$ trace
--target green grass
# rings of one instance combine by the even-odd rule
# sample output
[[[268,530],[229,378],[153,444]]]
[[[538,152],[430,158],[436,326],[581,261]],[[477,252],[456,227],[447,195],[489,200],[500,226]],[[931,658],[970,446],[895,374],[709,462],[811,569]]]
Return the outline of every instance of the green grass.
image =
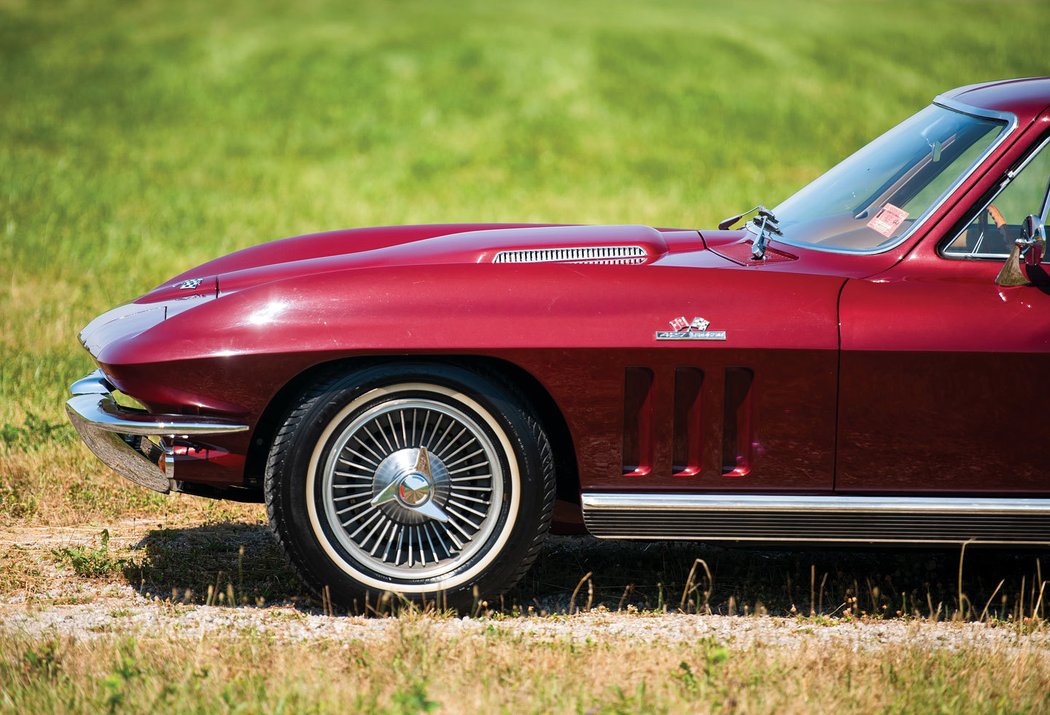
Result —
[[[30,418],[59,423],[66,385],[91,367],[74,336],[92,316],[209,257],[269,239],[324,229],[405,222],[483,221],[628,222],[701,227],[759,201],[773,204],[866,140],[916,110],[945,88],[980,80],[1044,73],[1048,18],[1042,2],[772,2],[535,2],[498,5],[480,0],[343,2],[38,2],[0,0],[0,424],[4,441]]]
[[[78,577],[93,579],[101,579],[111,577],[135,566],[128,560],[114,555],[109,548],[110,535],[108,530],[103,530],[100,534],[99,544],[95,546],[74,545],[55,549],[53,553],[63,566],[69,566]]]

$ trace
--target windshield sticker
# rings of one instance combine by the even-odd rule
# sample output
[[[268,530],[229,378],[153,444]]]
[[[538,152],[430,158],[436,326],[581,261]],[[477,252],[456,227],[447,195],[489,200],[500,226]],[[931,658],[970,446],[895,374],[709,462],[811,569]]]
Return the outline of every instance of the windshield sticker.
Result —
[[[866,225],[880,234],[886,237],[890,237],[909,215],[907,212],[887,202]]]

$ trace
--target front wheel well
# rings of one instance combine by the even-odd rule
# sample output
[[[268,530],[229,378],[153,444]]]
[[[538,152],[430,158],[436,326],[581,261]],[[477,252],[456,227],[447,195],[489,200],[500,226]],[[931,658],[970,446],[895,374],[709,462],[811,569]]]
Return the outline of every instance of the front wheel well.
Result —
[[[473,370],[500,381],[512,388],[534,412],[548,438],[554,455],[557,499],[575,504],[580,504],[580,484],[575,450],[570,432],[561,411],[545,387],[529,372],[506,360],[484,356],[426,356],[349,358],[320,363],[309,368],[296,376],[280,389],[264,410],[253,433],[245,464],[245,486],[253,488],[261,487],[270,447],[286,415],[298,396],[322,374],[343,368],[347,371],[369,365],[410,361],[414,363],[425,362],[455,365]]]

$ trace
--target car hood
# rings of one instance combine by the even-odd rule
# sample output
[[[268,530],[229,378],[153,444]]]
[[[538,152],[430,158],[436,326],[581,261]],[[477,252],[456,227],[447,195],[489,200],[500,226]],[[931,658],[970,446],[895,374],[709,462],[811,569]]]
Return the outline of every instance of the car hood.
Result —
[[[661,229],[637,225],[593,226],[513,225],[472,224],[468,225],[386,227],[329,232],[280,240],[245,249],[206,263],[173,278],[144,296],[137,302],[154,302],[200,294],[222,295],[270,282],[356,268],[448,264],[541,263],[612,264],[647,265],[676,250],[702,250],[704,245],[697,231]]]
[[[805,275],[791,268],[802,262],[784,253],[753,267],[745,257],[747,238],[739,232],[704,232],[635,226],[461,226],[375,229],[308,236],[267,244],[217,259],[172,279],[132,304],[99,316],[81,335],[85,345],[116,385],[141,388],[149,365],[164,364],[187,386],[195,380],[188,367],[219,359],[227,372],[247,369],[247,356],[281,354],[288,369],[347,356],[512,349],[567,349],[575,346],[637,348],[674,347],[678,342],[656,343],[656,332],[698,316],[730,334],[714,348],[741,348],[764,344],[799,344],[800,325],[813,317],[822,327],[810,336],[819,349],[836,343],[835,300],[844,278],[837,275]],[[790,319],[769,318],[790,305]],[[155,404],[176,404],[169,395],[154,400]]]

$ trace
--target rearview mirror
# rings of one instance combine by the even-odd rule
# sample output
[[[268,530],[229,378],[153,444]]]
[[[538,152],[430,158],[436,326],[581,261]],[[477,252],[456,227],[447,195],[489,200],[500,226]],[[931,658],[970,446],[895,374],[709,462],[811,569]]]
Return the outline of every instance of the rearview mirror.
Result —
[[[1031,281],[1022,266],[1022,260],[1025,266],[1037,266],[1042,263],[1045,252],[1046,242],[1045,227],[1040,217],[1034,215],[1030,215],[1024,219],[1021,225],[1020,237],[1016,240],[1006,261],[996,278],[996,284],[1003,286],[1012,286],[1029,285]]]

